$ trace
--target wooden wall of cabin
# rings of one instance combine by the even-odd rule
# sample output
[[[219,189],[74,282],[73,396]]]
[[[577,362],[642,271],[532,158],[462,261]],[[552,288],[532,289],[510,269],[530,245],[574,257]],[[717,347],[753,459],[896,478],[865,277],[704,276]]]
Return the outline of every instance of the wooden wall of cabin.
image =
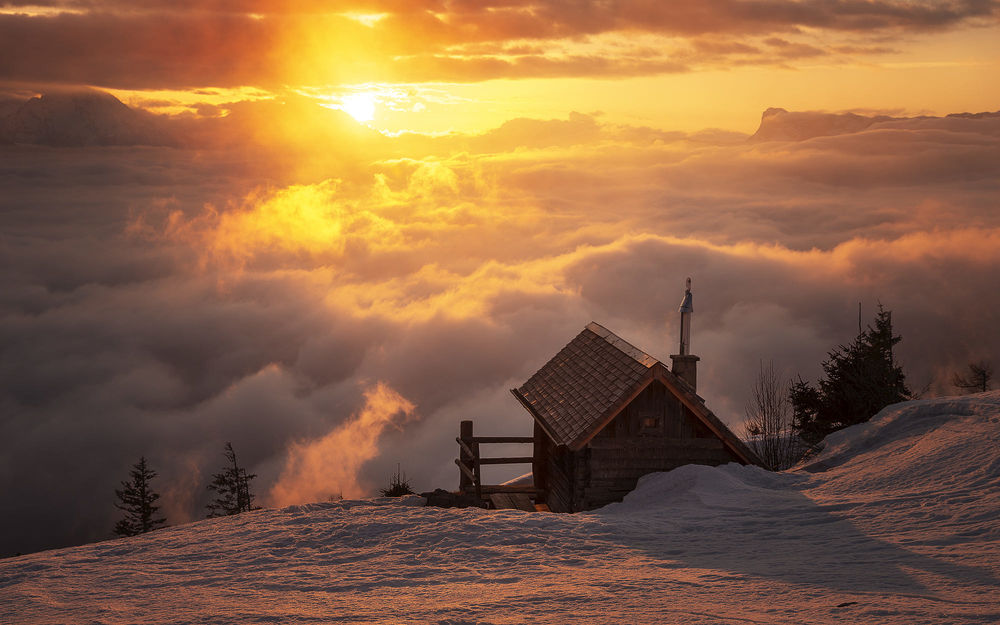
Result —
[[[585,470],[576,472],[579,494],[574,502],[576,510],[593,509],[621,499],[636,486],[638,478],[649,473],[668,470],[687,464],[716,465],[739,461],[710,430],[661,383],[655,381],[641,393],[577,455],[584,455]]]
[[[544,432],[536,425],[533,461],[534,483],[537,488],[543,489],[544,494],[535,500],[546,503],[552,512],[572,512],[580,510],[579,506],[574,506],[574,501],[579,499],[580,495],[573,492],[580,488],[576,470],[579,463],[578,454],[570,451],[566,448],[555,445]]]

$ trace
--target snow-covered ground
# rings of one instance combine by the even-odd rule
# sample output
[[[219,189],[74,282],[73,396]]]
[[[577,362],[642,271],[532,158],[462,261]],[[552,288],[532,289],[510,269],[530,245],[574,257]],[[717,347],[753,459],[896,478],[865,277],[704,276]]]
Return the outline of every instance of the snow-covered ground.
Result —
[[[830,436],[825,451],[798,471],[774,474],[750,466],[688,467],[646,477],[623,503],[578,515],[423,508],[420,499],[357,501],[297,506],[199,522],[136,537],[0,560],[0,623],[325,623],[329,622],[426,623],[1000,623],[1000,393],[904,403],[886,409],[870,422]]]

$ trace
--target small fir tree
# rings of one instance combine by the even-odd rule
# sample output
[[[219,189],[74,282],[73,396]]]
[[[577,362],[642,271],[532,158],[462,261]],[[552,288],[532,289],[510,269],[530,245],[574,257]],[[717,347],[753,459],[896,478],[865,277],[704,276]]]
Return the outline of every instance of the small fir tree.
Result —
[[[158,474],[149,468],[144,457],[140,457],[139,461],[130,470],[131,481],[123,481],[121,490],[116,489],[115,493],[118,500],[114,506],[125,513],[124,518],[118,521],[114,529],[115,534],[121,536],[132,536],[148,532],[157,529],[165,524],[166,518],[156,518],[156,514],[159,509],[154,503],[159,499],[159,495],[152,490],[150,482]]]
[[[399,464],[397,464],[397,470],[390,480],[388,487],[379,490],[380,495],[384,497],[399,497],[414,493],[405,475],[401,470]]]
[[[224,454],[229,464],[220,472],[213,475],[213,481],[207,486],[208,490],[214,491],[217,495],[215,500],[207,506],[209,518],[238,514],[244,512],[261,508],[253,505],[254,496],[250,487],[250,482],[258,476],[254,474],[248,474],[244,468],[238,465],[236,455],[231,443],[227,441]]]

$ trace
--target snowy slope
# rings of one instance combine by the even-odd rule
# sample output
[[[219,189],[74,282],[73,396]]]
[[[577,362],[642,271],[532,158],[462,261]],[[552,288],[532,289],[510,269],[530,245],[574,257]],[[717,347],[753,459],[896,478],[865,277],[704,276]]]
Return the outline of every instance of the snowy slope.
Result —
[[[905,403],[886,409],[869,423],[837,433],[805,469],[781,474],[733,465],[716,468],[690,466],[647,477],[623,503],[578,515],[422,508],[419,498],[306,505],[204,521],[143,536],[24,556],[0,562],[0,623],[156,623],[365,622],[388,623],[1000,623],[1000,392],[975,396]]]

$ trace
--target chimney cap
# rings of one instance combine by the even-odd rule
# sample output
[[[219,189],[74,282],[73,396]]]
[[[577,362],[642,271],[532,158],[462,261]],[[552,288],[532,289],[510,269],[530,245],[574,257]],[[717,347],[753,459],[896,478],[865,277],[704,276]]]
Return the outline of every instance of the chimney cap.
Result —
[[[686,281],[686,290],[679,309],[679,312],[684,313],[693,313],[693,299],[691,291],[691,278],[689,277]]]

